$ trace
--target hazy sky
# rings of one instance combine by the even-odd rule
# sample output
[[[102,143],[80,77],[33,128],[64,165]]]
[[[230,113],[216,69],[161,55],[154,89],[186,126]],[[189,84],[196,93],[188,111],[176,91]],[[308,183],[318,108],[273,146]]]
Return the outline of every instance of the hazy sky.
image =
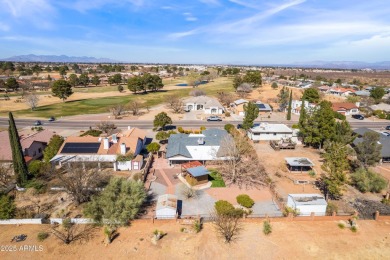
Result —
[[[204,63],[272,64],[319,60],[355,60],[372,62],[390,60],[390,2],[386,0],[264,0],[74,0],[0,0],[0,57],[4,58],[16,55],[28,54],[86,56],[102,57],[131,62]]]

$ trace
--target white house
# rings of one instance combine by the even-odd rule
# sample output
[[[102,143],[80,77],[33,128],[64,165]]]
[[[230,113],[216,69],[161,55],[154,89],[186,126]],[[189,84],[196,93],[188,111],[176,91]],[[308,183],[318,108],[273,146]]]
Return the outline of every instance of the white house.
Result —
[[[146,140],[146,135],[144,131],[137,128],[129,128],[128,130],[118,134],[114,134],[108,137],[78,136],[71,136],[66,139],[56,155],[51,159],[51,163],[61,166],[65,163],[72,162],[92,162],[97,163],[99,168],[103,165],[111,165],[115,171],[124,170],[141,170],[143,163],[143,156],[139,154],[144,147]]]
[[[295,209],[299,211],[299,215],[304,216],[310,216],[313,212],[315,216],[325,216],[326,214],[327,203],[323,195],[319,194],[290,194],[288,195],[287,206],[294,209]]]
[[[292,100],[292,108],[291,112],[296,115],[300,115],[300,112],[302,108],[302,100]],[[309,103],[309,102],[305,100],[305,107],[306,111],[310,111],[314,109],[316,106],[317,105],[313,103]]]
[[[197,96],[195,97],[191,97],[184,100],[183,101],[185,108],[186,111],[204,111],[205,114],[223,114],[224,112],[224,108],[220,103],[219,101],[213,98],[205,96]]]
[[[343,103],[332,103],[332,110],[339,113],[348,116],[346,115],[351,115],[358,114],[359,112],[359,107],[360,103],[359,102],[355,103],[341,102]]]
[[[247,134],[250,139],[255,141],[272,140],[279,140],[283,138],[292,138],[293,142],[298,137],[294,136],[294,132],[293,129],[292,129],[287,126],[283,124],[277,124],[261,123],[261,124],[252,128],[248,130]]]
[[[178,202],[177,196],[169,194],[163,194],[165,195],[160,195],[157,200],[156,211],[156,218],[159,219],[174,219],[178,213],[177,200]]]
[[[191,161],[198,161],[203,162],[215,160],[225,160],[225,149],[223,148],[224,140],[228,140],[232,137],[224,130],[218,129],[208,129],[203,131],[202,130],[202,134],[174,134],[169,137],[168,142],[166,149],[166,157],[170,165],[174,164],[178,164],[185,163]]]

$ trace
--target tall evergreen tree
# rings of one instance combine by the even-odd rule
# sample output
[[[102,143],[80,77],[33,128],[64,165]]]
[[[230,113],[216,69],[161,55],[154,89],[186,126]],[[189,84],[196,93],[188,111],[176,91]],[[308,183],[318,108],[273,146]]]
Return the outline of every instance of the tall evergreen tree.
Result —
[[[17,181],[18,185],[23,186],[27,182],[28,178],[28,170],[26,162],[25,162],[21,144],[20,141],[18,133],[13,116],[11,112],[9,112],[9,128],[8,130],[9,134],[10,144],[12,151],[13,165],[14,171],[17,177]]]
[[[248,103],[244,105],[245,116],[243,121],[242,128],[246,130],[250,129],[253,125],[254,124],[254,120],[258,117],[259,113],[259,110],[255,103],[251,102]]]
[[[307,121],[308,117],[307,112],[305,106],[305,101],[306,103],[304,96],[302,98],[302,103],[301,107],[299,120],[298,124],[300,132],[300,134],[303,138],[304,139],[305,137]]]
[[[290,95],[288,107],[287,120],[291,120],[291,116],[292,104],[292,89],[290,92]]]

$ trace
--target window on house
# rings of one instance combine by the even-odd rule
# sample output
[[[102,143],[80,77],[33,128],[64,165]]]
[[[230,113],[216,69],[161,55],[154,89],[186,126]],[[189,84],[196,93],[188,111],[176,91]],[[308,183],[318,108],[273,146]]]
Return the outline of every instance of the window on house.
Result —
[[[40,147],[38,150],[39,155],[42,151],[42,149]]]

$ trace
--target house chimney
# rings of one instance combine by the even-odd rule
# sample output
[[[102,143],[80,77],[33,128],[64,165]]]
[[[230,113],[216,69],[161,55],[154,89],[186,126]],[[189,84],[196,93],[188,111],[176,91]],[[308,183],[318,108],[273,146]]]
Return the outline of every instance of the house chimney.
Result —
[[[204,143],[205,143],[203,138],[200,138],[197,140],[199,146],[200,145],[204,145]]]
[[[107,137],[103,139],[103,147],[105,150],[109,149],[109,141]]]
[[[127,154],[126,153],[126,147],[125,143],[121,143],[120,148],[120,153],[123,155]]]
[[[117,134],[113,134],[112,137],[112,141],[113,143],[117,143],[118,141]]]

